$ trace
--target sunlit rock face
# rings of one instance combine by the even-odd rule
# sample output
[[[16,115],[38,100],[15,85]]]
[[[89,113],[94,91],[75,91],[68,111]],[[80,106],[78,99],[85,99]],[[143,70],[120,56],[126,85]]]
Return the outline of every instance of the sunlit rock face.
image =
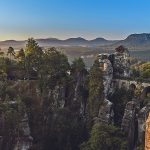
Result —
[[[138,116],[138,142],[141,143],[144,141],[144,136],[146,124],[146,121],[148,117],[150,110],[150,103],[149,103],[139,111]]]
[[[120,47],[116,48],[116,50],[114,54],[113,55],[114,60],[113,61],[114,74],[115,76],[124,77],[130,77],[130,64],[129,59],[130,55],[128,50],[122,46],[118,46]]]
[[[130,55],[128,50],[124,47],[123,46],[119,46],[114,53],[110,54],[105,53],[101,54],[98,55],[98,57],[100,64],[100,69],[104,72],[104,76],[115,77],[130,77],[130,63],[129,59]]]
[[[131,101],[127,103],[124,114],[122,121],[121,129],[122,127],[122,129],[126,134],[129,144],[129,149],[131,150],[135,148],[136,144],[142,144],[144,140],[145,132],[146,120],[150,111],[150,104],[148,104],[144,107],[141,110],[137,101]]]
[[[100,69],[102,70],[103,74],[103,81],[104,89],[103,94],[104,92],[104,98],[105,98],[102,105],[99,110],[99,114],[97,120],[99,122],[101,122],[109,124],[113,124],[114,113],[113,109],[113,105],[107,98],[111,88],[111,84],[113,76],[113,68],[111,63],[109,59],[109,54],[105,53],[107,54],[99,54],[98,58],[100,65]]]
[[[107,98],[107,97],[109,93],[110,88],[113,76],[113,68],[111,63],[109,59],[109,54],[105,53],[107,54],[99,54],[98,59],[99,59],[100,67],[100,68],[103,72],[103,77],[104,91],[105,98]]]
[[[130,55],[128,50],[124,47],[123,46],[119,46],[116,50],[115,53],[111,54],[106,53],[100,54],[98,55],[98,59],[100,64],[100,68],[103,72],[104,82],[104,93],[106,98],[112,89],[111,84],[112,86],[112,79],[116,77],[130,77],[130,63],[129,59]]]
[[[146,121],[146,126],[145,139],[145,150],[150,150],[150,112],[149,115]]]

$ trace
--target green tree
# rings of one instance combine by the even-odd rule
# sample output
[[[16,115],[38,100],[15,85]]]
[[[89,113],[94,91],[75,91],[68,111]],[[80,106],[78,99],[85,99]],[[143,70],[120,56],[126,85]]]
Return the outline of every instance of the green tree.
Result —
[[[17,58],[19,62],[23,62],[24,65],[25,59],[25,54],[24,49],[20,49],[16,55],[16,59]]]
[[[1,49],[0,47],[0,57],[4,57],[4,53]]]
[[[1,49],[0,47],[0,65],[1,71],[4,71],[5,67],[5,62],[4,53]]]
[[[88,95],[88,91],[87,78],[88,73],[85,67],[85,64],[82,58],[77,58],[72,62],[71,67],[71,76],[73,80],[75,88],[73,89],[75,89],[75,93],[74,95],[75,99],[77,99],[80,101],[78,102],[82,102],[83,105],[85,105],[87,100]]]
[[[89,140],[81,145],[81,150],[126,150],[127,148],[127,144],[124,138],[123,138],[124,136],[122,132],[117,128],[115,126],[104,124],[95,124],[92,129],[90,138],[89,139]]]
[[[98,115],[98,112],[99,108],[103,101],[103,74],[99,67],[100,65],[98,60],[97,59],[94,63],[94,64],[91,68],[89,75],[89,97],[88,102],[89,108],[89,112],[92,117],[94,117]]]
[[[9,47],[7,53],[7,57],[9,55],[10,60],[12,60],[12,56],[15,56],[15,52],[13,47]]]
[[[0,81],[2,81],[6,80],[7,76],[7,74],[3,71],[5,70],[0,69]]]
[[[114,93],[113,92],[113,96],[112,94],[109,99],[112,103],[113,101],[114,107],[114,122],[116,126],[120,127],[121,125],[122,120],[124,113],[127,102],[131,101],[133,97],[134,93],[134,91],[130,90],[132,89],[127,90],[123,87],[119,89],[116,89]]]
[[[64,109],[59,109],[56,111],[55,112],[56,115],[54,116],[52,115],[49,121],[49,126],[44,132],[45,135],[44,136],[43,146],[44,150],[50,150],[48,149],[57,150],[79,150],[79,145],[83,142],[84,138],[84,124],[82,120],[80,118],[74,111],[68,108],[62,108]]]
[[[30,74],[33,70],[34,71],[38,72],[40,70],[40,66],[42,61],[43,52],[41,48],[38,44],[33,38],[29,38],[26,45],[25,52],[25,59],[27,71],[28,76],[28,80],[30,78]]]
[[[66,56],[60,52],[56,50],[57,49],[53,47],[46,50],[45,51],[43,55],[43,60],[41,64],[41,68],[39,74],[39,79],[41,87],[45,87],[52,89],[54,89],[55,85],[58,84],[63,84],[63,82],[67,75],[68,70],[70,69],[70,64],[69,66],[68,60]]]
[[[139,69],[141,74],[141,77],[146,78],[150,78],[150,62],[147,62],[145,63],[141,65],[140,65]]]
[[[79,59],[76,58],[72,63],[71,67],[71,71],[74,75],[75,74],[78,72],[84,71],[85,69],[85,63],[84,63],[82,58],[77,58]]]
[[[22,78],[23,80],[25,78],[26,74],[26,67],[25,54],[24,49],[21,49],[16,53],[17,65],[18,76]],[[20,70],[20,74],[19,72]]]

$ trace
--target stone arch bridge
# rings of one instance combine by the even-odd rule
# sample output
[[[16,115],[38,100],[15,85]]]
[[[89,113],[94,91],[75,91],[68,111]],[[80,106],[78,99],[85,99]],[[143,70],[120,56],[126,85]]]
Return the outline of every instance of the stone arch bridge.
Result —
[[[122,87],[126,87],[127,89],[131,88],[129,87],[133,85],[135,86],[135,88],[140,84],[143,88],[144,89],[148,87],[150,87],[150,82],[143,81],[139,81],[127,79],[113,79],[112,82],[112,86],[115,87],[121,88]]]

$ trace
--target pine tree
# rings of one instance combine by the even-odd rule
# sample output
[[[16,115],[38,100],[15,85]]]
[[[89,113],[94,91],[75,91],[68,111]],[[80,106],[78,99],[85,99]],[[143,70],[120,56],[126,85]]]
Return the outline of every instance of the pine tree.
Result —
[[[96,60],[90,71],[89,78],[89,100],[88,98],[89,104],[89,109],[90,113],[89,111],[91,117],[94,117],[98,115],[98,112],[99,108],[103,101],[103,74],[99,67],[100,65],[98,60]]]

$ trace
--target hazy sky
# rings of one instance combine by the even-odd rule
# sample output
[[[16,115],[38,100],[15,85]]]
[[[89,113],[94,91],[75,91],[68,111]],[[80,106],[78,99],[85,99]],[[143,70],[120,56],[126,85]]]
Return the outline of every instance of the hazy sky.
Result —
[[[121,39],[132,33],[150,32],[150,0],[0,0],[0,40],[11,39],[26,39],[29,37],[41,38],[56,37],[62,39],[70,37],[83,37],[89,39],[97,37],[104,37],[108,39]]]

